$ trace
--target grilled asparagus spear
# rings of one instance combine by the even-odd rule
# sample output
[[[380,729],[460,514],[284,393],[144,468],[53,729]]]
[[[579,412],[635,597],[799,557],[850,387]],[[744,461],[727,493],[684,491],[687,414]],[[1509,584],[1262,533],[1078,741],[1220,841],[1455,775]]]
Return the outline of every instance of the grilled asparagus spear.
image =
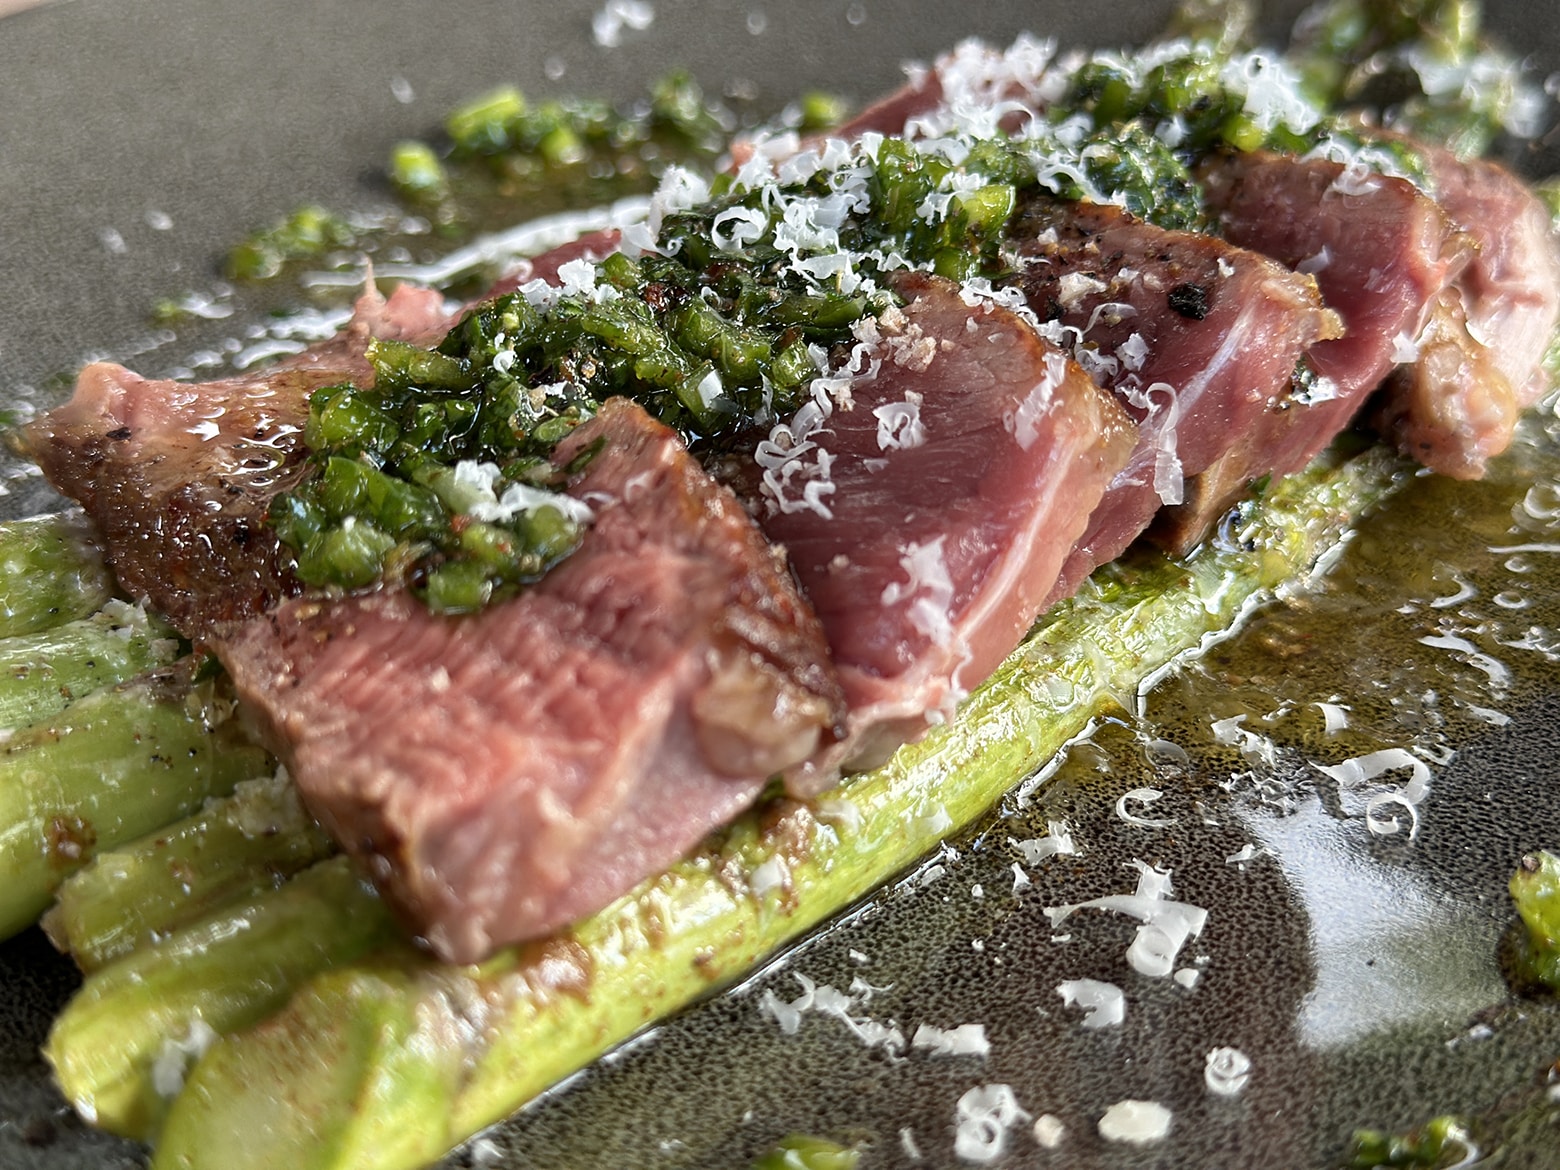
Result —
[[[66,876],[86,863],[98,849],[135,839],[197,809],[208,796],[228,793],[236,782],[267,770],[267,755],[247,740],[229,717],[232,704],[220,698],[212,681],[190,683],[190,670],[176,666],[85,697],[52,718],[19,731],[0,744],[0,939],[35,923]]]
[[[88,867],[71,876],[60,889],[55,906],[43,917],[42,926],[59,949],[71,954],[81,969],[89,974],[113,960],[160,940],[217,909],[252,899],[335,852],[334,842],[302,809],[296,791],[283,773],[241,782],[231,796],[210,803],[194,815],[122,847],[99,854]]]
[[[47,1051],[62,1085],[77,1087],[78,1104],[102,1128],[134,1138],[152,1138],[183,1075],[184,1060],[220,1032],[245,1027],[281,1005],[310,975],[351,960],[395,938],[396,927],[385,907],[344,856],[317,864],[281,887],[265,891],[232,908],[220,909],[151,947],[144,948],[94,973],[55,1024]]]
[[[113,581],[84,518],[74,514],[58,514],[0,523],[0,578],[6,585],[0,600],[0,639],[35,633],[95,613],[114,593]]]
[[[103,686],[117,684],[146,671],[172,662],[179,654],[179,644],[167,627],[141,610],[122,601],[111,600],[95,614],[24,635],[0,638],[0,729],[16,729],[57,714],[71,702]]]

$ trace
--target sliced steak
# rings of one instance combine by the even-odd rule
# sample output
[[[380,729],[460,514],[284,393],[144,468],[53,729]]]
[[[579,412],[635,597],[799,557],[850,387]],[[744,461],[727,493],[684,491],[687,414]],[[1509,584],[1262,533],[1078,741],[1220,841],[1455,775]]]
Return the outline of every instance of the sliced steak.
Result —
[[[1521,408],[1537,402],[1549,385],[1541,364],[1560,316],[1560,263],[1550,217],[1546,209],[1518,178],[1493,161],[1480,159],[1463,162],[1444,149],[1423,148],[1429,161],[1438,201],[1449,217],[1474,242],[1473,256],[1454,282],[1463,302],[1468,328],[1490,351],[1513,388]]]
[[[1032,309],[1102,385],[1112,390],[1141,426],[1140,438],[1128,464],[1117,474],[1061,572],[1051,600],[1069,596],[1096,567],[1116,558],[1145,530],[1161,507],[1183,499],[1183,482],[1249,442],[1251,434],[1287,395],[1290,377],[1301,352],[1336,331],[1336,321],[1322,307],[1314,282],[1260,255],[1202,235],[1159,228],[1112,207],[1036,198],[1029,201],[1015,225],[1016,283]]]
[[[845,123],[805,142],[803,146],[815,144],[824,137],[835,138],[852,141],[867,133],[878,133],[889,136],[903,136],[910,120],[936,107],[943,98],[940,80],[935,70],[918,71],[900,88],[865,107]]]
[[[1487,159],[1463,162],[1443,149],[1418,146],[1429,161],[1438,204],[1474,245],[1470,260],[1437,299],[1429,320],[1417,338],[1417,361],[1396,371],[1385,387],[1373,422],[1406,453],[1438,472],[1459,478],[1480,478],[1487,460],[1508,447],[1520,412],[1540,398],[1549,384],[1541,362],[1560,319],[1560,264],[1548,212],[1514,175]]]
[[[336,599],[303,596],[264,517],[269,500],[301,477],[309,394],[327,384],[372,381],[364,345],[373,334],[430,343],[447,327],[439,295],[404,289],[386,303],[369,297],[340,336],[267,370],[202,385],[145,380],[116,366],[89,366],[72,401],[31,426],[26,442],[55,485],[88,508],[123,584],[169,614],[183,632],[210,644],[234,678],[247,712],[290,766],[308,805],[347,850],[366,857],[386,896],[445,959],[473,960],[499,944],[544,932],[602,906],[671,861],[750,803],[769,778],[833,744],[845,709],[821,629],[782,562],[735,500],[706,477],[673,434],[627,403],[612,403],[557,450],[560,467],[598,438],[606,443],[571,487],[597,510],[581,548],[526,594],[465,618],[438,617],[399,590]]]
[[[541,280],[556,286],[559,282],[559,269],[566,263],[577,260],[598,261],[617,251],[621,245],[621,233],[616,227],[588,232],[573,240],[549,249],[535,256],[522,259],[511,272],[502,277],[480,297],[482,302],[516,290],[530,281]]]
[[[1021,317],[988,303],[973,308],[950,281],[918,274],[901,277],[896,288],[907,300],[903,313],[858,347],[855,377],[842,377],[836,400],[808,405],[785,433],[759,448],[769,492],[763,529],[786,549],[826,631],[850,707],[847,740],[829,757],[792,771],[792,789],[811,793],[831,784],[835,766],[865,767],[950,714],[955,703],[1014,649],[1050,594],[1057,572],[1103,490],[1135,445],[1135,429],[1123,411],[1062,352],[1043,342]]]
[[[363,350],[371,336],[428,342],[449,326],[438,293],[402,286],[386,301],[372,293],[360,300],[352,323],[335,338],[262,370],[201,385],[146,379],[113,363],[95,363],[82,370],[72,400],[31,424],[23,434],[27,449],[59,492],[81,501],[102,536],[107,555],[123,587],[167,615],[180,630],[194,638],[221,624],[251,617],[298,590],[264,516],[270,499],[302,475],[302,433],[312,392],[324,386],[373,378]]]
[[[1398,367],[1385,382],[1371,413],[1370,423],[1405,454],[1439,473],[1461,479],[1481,479],[1488,460],[1508,448],[1523,404],[1493,349],[1476,339],[1470,327],[1461,290],[1454,285],[1443,290],[1432,305],[1429,319],[1416,340],[1414,364]]]
[[[771,775],[806,760],[832,737],[845,712],[820,629],[782,563],[729,492],[710,481],[676,436],[629,402],[615,399],[557,449],[559,467],[600,439],[606,443],[568,488],[596,511],[581,547],[526,592],[467,617],[438,616],[401,591],[287,602],[216,644],[245,704],[288,765],[310,808],[347,849],[370,858],[376,882],[410,925],[447,961],[475,961],[502,944],[546,933],[603,906],[667,865],[752,802]]]
[[[821,149],[827,140],[855,141],[869,134],[935,138],[956,128],[1017,133],[1061,95],[1066,83],[1063,73],[1048,70],[1054,59],[1055,43],[1021,33],[1010,46],[1000,50],[972,37],[937,58],[932,66],[906,65],[907,81],[903,86],[867,106],[843,124],[800,138],[789,136],[789,146],[798,150]],[[743,165],[760,149],[777,159],[786,153],[782,139],[738,140],[733,147],[733,163]]]
[[[1399,362],[1413,359],[1413,342],[1426,323],[1438,293],[1468,260],[1467,243],[1441,209],[1406,180],[1361,173],[1343,163],[1258,152],[1215,155],[1199,170],[1207,201],[1224,238],[1315,276],[1325,304],[1343,319],[1344,333],[1311,346],[1305,354],[1314,382],[1297,383],[1275,398],[1242,443],[1188,487],[1186,504],[1162,517],[1155,535],[1174,551],[1185,551],[1255,478],[1300,470],[1352,422],[1366,399]]]

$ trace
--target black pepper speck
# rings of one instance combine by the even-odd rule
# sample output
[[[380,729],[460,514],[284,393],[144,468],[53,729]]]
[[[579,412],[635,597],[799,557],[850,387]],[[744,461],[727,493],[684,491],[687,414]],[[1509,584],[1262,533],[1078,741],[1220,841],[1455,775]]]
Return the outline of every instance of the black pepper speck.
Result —
[[[1175,286],[1169,291],[1168,298],[1169,306],[1180,315],[1187,318],[1200,321],[1205,319],[1209,310],[1209,291],[1206,286],[1191,282],[1186,282]]]

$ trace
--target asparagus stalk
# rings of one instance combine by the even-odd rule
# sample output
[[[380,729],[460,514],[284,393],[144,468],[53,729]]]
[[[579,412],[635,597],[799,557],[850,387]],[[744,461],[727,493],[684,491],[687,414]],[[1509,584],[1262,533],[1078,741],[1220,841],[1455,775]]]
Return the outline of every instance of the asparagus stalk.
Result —
[[[277,1008],[308,977],[337,963],[347,962],[393,938],[397,930],[386,908],[344,856],[328,859],[240,907],[218,911],[161,942],[110,964],[93,975],[55,1023],[46,1051],[62,1087],[79,1110],[99,1126],[117,1134],[143,1140],[154,1136],[169,1101],[182,1082],[185,1060],[220,1032],[241,1028]]]
[[[211,680],[189,685],[189,671],[175,668],[90,695],[49,720],[29,726],[0,744],[0,938],[6,938],[36,921],[65,877],[86,863],[97,850],[132,840],[195,810],[208,796],[229,793],[236,782],[267,769],[267,754],[246,740],[230,717],[232,704],[220,698]]]
[[[1236,620],[1254,599],[1305,572],[1338,543],[1352,517],[1381,498],[1399,477],[1401,465],[1378,451],[1312,471],[1283,482],[1230,543],[1204,546],[1186,562],[1151,561],[1110,569],[1076,600],[1059,608],[969,701],[957,722],[900,751],[888,764],[812,805],[777,801],[736,822],[721,840],[649,881],[604,911],[545,942],[508,950],[475,967],[444,967],[404,944],[315,977],[276,1015],[216,1042],[199,1061],[168,1115],[154,1163],[157,1170],[286,1166],[301,1170],[370,1166],[390,1170],[428,1162],[654,1020],[737,974],[922,856],[954,827],[969,823],[1054,752],[1093,715],[1134,694],[1143,678]],[[72,1055],[68,1036],[50,1042],[56,1061]],[[299,923],[300,931],[329,932],[322,923]],[[116,1029],[108,1026],[98,1043],[112,1044]]]
[[[153,668],[170,664],[181,649],[169,630],[138,607],[112,599],[94,615],[30,634],[0,639],[0,729],[22,727],[60,712],[72,701],[104,686],[117,684]]]
[[[242,903],[282,884],[287,878],[336,852],[330,837],[304,812],[295,789],[282,772],[273,776],[240,782],[231,797],[211,802],[198,813],[116,850],[100,853],[89,865],[66,880],[41,923],[58,949],[71,954],[80,968],[89,975],[113,960],[152,944],[222,907]]]
[[[0,523],[0,579],[7,585],[0,599],[0,639],[30,634],[94,613],[114,594],[113,581],[84,518],[76,514],[58,514]]]

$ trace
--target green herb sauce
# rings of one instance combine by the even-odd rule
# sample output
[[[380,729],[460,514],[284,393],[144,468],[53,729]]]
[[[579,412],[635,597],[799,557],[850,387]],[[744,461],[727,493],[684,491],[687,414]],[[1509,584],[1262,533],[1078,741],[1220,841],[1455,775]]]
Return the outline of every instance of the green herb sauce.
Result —
[[[807,398],[812,382],[847,354],[858,322],[891,307],[893,272],[920,268],[962,282],[999,280],[1008,273],[1005,232],[1027,192],[1114,204],[1167,229],[1205,230],[1208,225],[1192,168],[1216,149],[1316,151],[1422,181],[1422,166],[1402,144],[1374,141],[1319,106],[1311,94],[1328,88],[1282,57],[1235,51],[1230,37],[1164,42],[1132,55],[1101,53],[1046,74],[1060,98],[1029,112],[1024,126],[1000,130],[961,114],[914,140],[870,134],[853,143],[832,141],[796,155],[785,144],[771,163],[761,136],[747,162],[720,172],[667,167],[644,228],[624,234],[624,250],[595,264],[577,260],[560,271],[561,288],[536,282],[477,307],[432,351],[379,341],[368,352],[377,374],[373,387],[338,386],[315,394],[305,438],[314,466],[304,485],[274,503],[271,520],[308,585],[351,589],[400,581],[439,611],[469,612],[534,580],[579,544],[583,514],[564,497],[548,456],[555,445],[611,395],[633,398],[696,446],[724,445],[793,413]],[[710,161],[726,144],[735,121],[682,74],[657,84],[645,109],[630,117],[600,103],[563,99],[532,105],[515,88],[496,90],[450,114],[444,156],[424,143],[403,143],[393,154],[390,179],[404,197],[449,225],[462,218],[449,167],[475,165],[515,182],[606,158],[614,171],[658,135],[674,137],[687,159]],[[235,252],[256,275],[340,239],[334,220],[312,209]],[[792,128],[839,116],[840,105],[815,97],[793,114]],[[1398,33],[1384,18],[1353,34],[1357,49]]]
[[[1352,1155],[1347,1164],[1352,1170],[1372,1170],[1383,1167],[1420,1167],[1427,1168],[1449,1165],[1453,1158],[1465,1158],[1473,1147],[1466,1125],[1456,1117],[1444,1114],[1429,1121],[1420,1129],[1408,1134],[1392,1134],[1371,1130],[1356,1131]]]
[[[1509,889],[1524,928],[1518,951],[1519,976],[1524,983],[1560,992],[1560,858],[1544,850],[1525,856],[1509,884]]]

